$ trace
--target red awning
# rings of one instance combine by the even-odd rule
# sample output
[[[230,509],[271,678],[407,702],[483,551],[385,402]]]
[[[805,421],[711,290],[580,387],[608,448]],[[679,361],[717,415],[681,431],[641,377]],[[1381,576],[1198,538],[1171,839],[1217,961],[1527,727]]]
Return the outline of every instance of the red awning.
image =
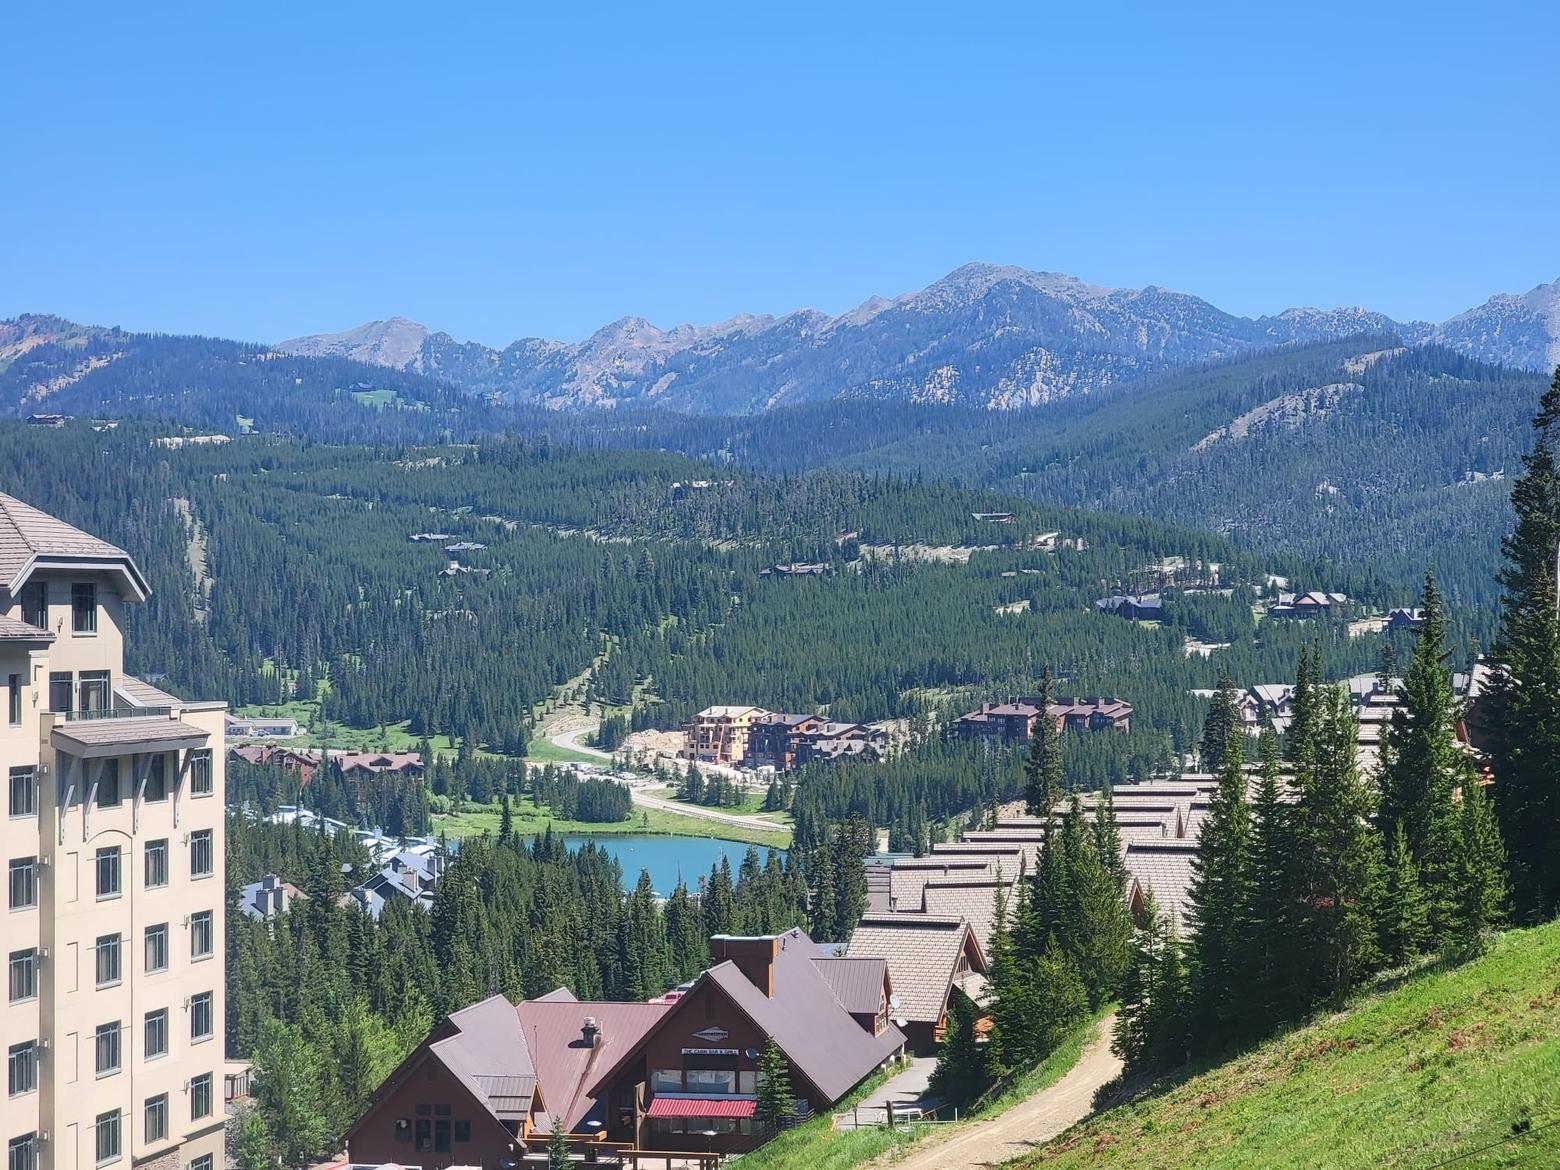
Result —
[[[651,1103],[646,1114],[647,1118],[750,1118],[754,1116],[755,1104],[753,1099],[697,1098],[657,1096]]]

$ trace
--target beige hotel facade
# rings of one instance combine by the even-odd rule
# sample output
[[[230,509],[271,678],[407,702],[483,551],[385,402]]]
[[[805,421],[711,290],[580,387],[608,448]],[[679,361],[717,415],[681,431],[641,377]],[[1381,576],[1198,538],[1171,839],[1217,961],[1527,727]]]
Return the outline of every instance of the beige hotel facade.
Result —
[[[0,918],[0,954],[7,962],[5,1000],[0,1003],[0,1045],[7,1053],[5,1093],[0,1099],[0,1133],[11,1170],[102,1170],[148,1166],[164,1170],[223,1170],[224,928],[223,703],[183,701],[123,672],[124,607],[145,601],[147,585],[129,554],[7,495],[0,494],[0,782],[0,861],[7,873]]]

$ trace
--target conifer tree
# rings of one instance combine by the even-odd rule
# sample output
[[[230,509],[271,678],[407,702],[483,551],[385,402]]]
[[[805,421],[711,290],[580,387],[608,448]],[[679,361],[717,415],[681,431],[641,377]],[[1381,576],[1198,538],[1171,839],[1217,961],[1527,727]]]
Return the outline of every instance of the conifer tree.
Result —
[[[757,1072],[754,1114],[757,1129],[764,1134],[776,1134],[792,1117],[794,1109],[787,1057],[774,1040],[770,1037],[761,1056]]]
[[[571,1170],[572,1165],[565,1133],[564,1119],[554,1114],[551,1120],[551,1134],[548,1145],[548,1170]]]
[[[1025,804],[1028,815],[1045,818],[1050,816],[1061,793],[1063,784],[1061,732],[1049,710],[1054,700],[1052,677],[1048,666],[1041,671],[1037,701],[1039,709],[1035,719],[1025,763]]]
[[[1293,693],[1291,722],[1286,737],[1286,755],[1294,770],[1297,788],[1304,788],[1308,782],[1315,755],[1323,701],[1320,656],[1318,647],[1302,647],[1298,657],[1295,688]]]
[[[1518,921],[1541,922],[1560,910],[1560,790],[1560,616],[1556,574],[1560,571],[1560,372],[1558,368],[1533,420],[1535,443],[1511,492],[1517,526],[1501,543],[1506,565],[1499,578],[1503,590],[1500,632],[1491,654],[1493,673],[1487,693],[1488,711],[1481,723],[1489,732],[1497,817],[1508,855],[1513,906]]]
[[[1168,928],[1160,959],[1154,970],[1154,977],[1148,991],[1152,1006],[1152,1065],[1162,1068],[1174,1067],[1188,1059],[1192,1044],[1193,1010],[1192,988],[1185,960],[1184,946],[1172,921]]]
[[[975,1028],[977,1013],[976,1005],[956,988],[950,996],[948,1008],[949,1016],[945,1035],[940,1047],[937,1062],[927,1084],[931,1093],[958,1106],[966,1105],[980,1094],[987,1082],[984,1046],[978,1042]]]
[[[1217,689],[1205,718],[1199,753],[1203,771],[1217,775],[1225,765],[1231,735],[1238,734],[1238,713],[1235,687],[1227,669],[1221,668]]]
[[[1298,877],[1295,867],[1295,817],[1293,807],[1282,800],[1280,790],[1280,761],[1276,734],[1270,722],[1262,731],[1259,739],[1260,777],[1252,807],[1252,835],[1246,953],[1247,969],[1245,984],[1249,1019],[1268,1026],[1288,1018],[1294,1009],[1295,890]]]
[[[1456,898],[1451,926],[1451,943],[1464,955],[1477,954],[1486,947],[1489,934],[1504,921],[1507,892],[1505,877],[1506,856],[1491,804],[1482,787],[1471,778],[1462,788],[1457,847],[1453,868]]]
[[[1175,1064],[1186,1058],[1190,1024],[1189,990],[1182,958],[1182,947],[1166,915],[1149,889],[1145,891],[1134,939],[1133,959],[1122,987],[1113,1048],[1131,1072],[1147,1071]]]
[[[507,845],[513,842],[514,838],[513,815],[508,792],[504,791],[502,797],[500,825],[497,840],[500,845]]]
[[[1189,900],[1194,929],[1190,953],[1199,1040],[1214,1050],[1239,1035],[1243,1024],[1237,991],[1250,964],[1246,912],[1251,900],[1251,825],[1239,730],[1225,729],[1218,787],[1199,833]]]
[[[1101,788],[1095,805],[1094,838],[1097,853],[1102,863],[1110,873],[1119,891],[1124,891],[1127,877],[1111,783],[1107,780]]]
[[[1453,897],[1451,859],[1456,831],[1452,795],[1466,755],[1456,742],[1455,729],[1459,713],[1446,660],[1446,614],[1433,572],[1427,572],[1422,597],[1424,621],[1418,632],[1415,650],[1402,683],[1402,706],[1395,712],[1383,738],[1379,824],[1385,833],[1395,825],[1402,828],[1423,890],[1433,938],[1445,937]]]
[[[1378,833],[1370,826],[1375,808],[1360,778],[1356,761],[1356,723],[1343,688],[1326,689],[1315,736],[1310,782],[1302,789],[1298,811],[1299,893],[1304,903],[1303,939],[1314,994],[1338,1002],[1377,962],[1376,924],[1381,898],[1381,848]]]
[[[1385,959],[1390,965],[1399,966],[1409,961],[1420,952],[1429,936],[1429,919],[1425,896],[1419,880],[1419,873],[1401,823],[1394,823],[1386,860],[1383,909],[1380,924],[1380,945]]]

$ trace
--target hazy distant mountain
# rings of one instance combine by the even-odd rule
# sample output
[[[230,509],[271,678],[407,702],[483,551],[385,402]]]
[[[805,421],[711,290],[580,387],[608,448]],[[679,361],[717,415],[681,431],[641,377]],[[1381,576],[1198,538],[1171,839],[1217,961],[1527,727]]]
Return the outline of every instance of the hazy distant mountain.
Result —
[[[385,321],[370,322],[351,330],[296,339],[286,344],[284,351],[299,356],[311,357],[330,356],[397,368],[413,366],[430,333],[427,328],[404,317],[397,316]]]
[[[1537,287],[1524,295],[1498,294],[1486,302],[1435,327],[1434,340],[1469,355],[1518,367],[1550,371],[1560,364],[1560,280]]]

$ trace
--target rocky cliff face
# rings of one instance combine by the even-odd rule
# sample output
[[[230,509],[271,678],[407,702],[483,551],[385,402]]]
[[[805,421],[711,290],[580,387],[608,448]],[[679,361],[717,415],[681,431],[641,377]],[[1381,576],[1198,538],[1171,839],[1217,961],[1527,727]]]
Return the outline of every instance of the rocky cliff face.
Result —
[[[716,325],[660,329],[641,318],[623,318],[576,344],[528,338],[499,350],[459,341],[400,318],[341,333],[298,338],[277,347],[287,353],[350,357],[444,377],[472,391],[564,408],[655,405],[690,412],[747,413],[787,404],[848,397],[1012,409],[1088,393],[1113,383],[1276,345],[1312,342],[1363,333],[1394,333],[1410,345],[1434,340],[1476,357],[1535,369],[1560,362],[1560,282],[1519,297],[1503,296],[1439,326],[1400,322],[1364,309],[1295,309],[1256,319],[1231,315],[1197,297],[1160,288],[1122,289],[1092,285],[1068,275],[970,263],[917,293],[889,299],[876,296],[837,318],[805,309],[781,317],[741,316]]]

